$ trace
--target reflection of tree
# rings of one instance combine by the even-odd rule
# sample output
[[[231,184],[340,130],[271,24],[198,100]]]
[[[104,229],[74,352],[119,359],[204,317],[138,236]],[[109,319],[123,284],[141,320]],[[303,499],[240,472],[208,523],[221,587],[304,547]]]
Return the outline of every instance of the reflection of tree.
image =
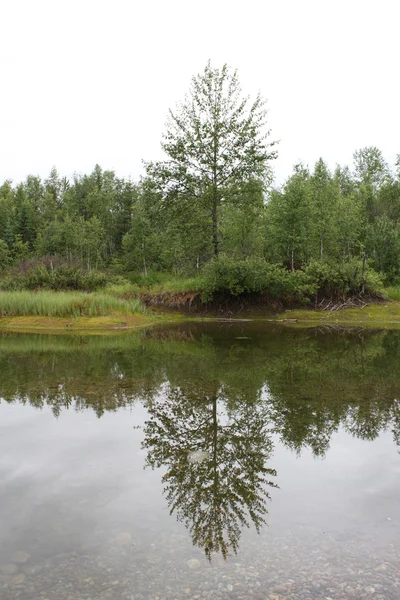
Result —
[[[309,447],[315,456],[323,457],[328,450],[332,434],[339,428],[340,419],[336,406],[330,404],[326,406],[322,400],[319,406],[316,401],[307,397],[297,397],[294,392],[291,397],[290,391],[285,395],[278,393],[270,396],[272,419],[275,425],[275,430],[282,442],[291,450],[299,454],[305,447]]]
[[[213,552],[221,552],[225,558],[231,548],[236,554],[242,528],[253,523],[258,532],[265,521],[269,496],[266,486],[276,486],[269,478],[277,473],[264,465],[272,450],[272,444],[268,435],[267,418],[262,408],[242,403],[227,413],[222,410],[223,390],[216,385],[204,390],[190,388],[189,392],[182,388],[169,388],[164,396],[154,401],[149,409],[150,418],[146,423],[143,447],[148,449],[147,464],[152,467],[168,467],[163,479],[165,483],[164,491],[170,508],[190,531],[194,544],[204,548],[206,556],[210,559]]]

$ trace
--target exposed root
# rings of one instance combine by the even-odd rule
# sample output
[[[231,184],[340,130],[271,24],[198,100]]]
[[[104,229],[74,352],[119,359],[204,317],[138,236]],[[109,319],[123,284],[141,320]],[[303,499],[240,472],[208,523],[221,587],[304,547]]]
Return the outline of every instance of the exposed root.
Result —
[[[319,303],[316,303],[315,308],[319,310],[326,311],[330,314],[343,309],[354,308],[363,309],[368,306],[372,302],[382,301],[386,299],[381,294],[377,294],[373,297],[360,293],[360,294],[350,297],[338,299],[323,298]],[[326,315],[325,319],[330,315]]]
[[[204,302],[201,298],[201,292],[197,291],[173,292],[144,292],[140,294],[140,299],[148,308],[150,306],[204,315],[208,314],[222,318],[237,318],[241,313],[245,315],[250,311],[259,311],[272,313],[281,311],[287,306],[291,309],[304,308],[306,304],[299,302],[288,302],[284,300],[279,301],[268,297],[266,293],[242,295],[236,297],[224,294],[215,295],[212,301]],[[364,309],[372,303],[383,302],[389,302],[382,294],[367,295],[361,293],[350,297],[325,297],[318,299],[306,308],[327,312],[323,319],[328,318],[331,314],[343,309],[353,308]],[[293,321],[287,317],[286,322]]]

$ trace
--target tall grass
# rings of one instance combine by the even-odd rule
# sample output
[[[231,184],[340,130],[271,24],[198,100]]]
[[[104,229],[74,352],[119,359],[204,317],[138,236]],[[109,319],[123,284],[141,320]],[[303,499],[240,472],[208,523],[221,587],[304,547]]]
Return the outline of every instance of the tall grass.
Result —
[[[150,292],[159,293],[165,292],[173,294],[180,293],[201,291],[201,282],[200,278],[196,277],[181,279],[183,278],[170,277],[169,279],[157,284],[153,284],[149,290]]]
[[[190,292],[199,291],[201,288],[201,281],[200,276],[186,277],[174,275],[170,273],[157,272],[153,272],[146,275],[131,274],[129,277],[132,286],[137,290],[141,292],[160,293],[166,292],[171,293]]]
[[[109,285],[105,287],[101,292],[105,294],[114,297],[122,299],[133,298],[139,298],[140,292],[139,285],[127,282],[126,283],[120,284]]]
[[[0,316],[40,316],[73,318],[81,316],[131,315],[145,312],[145,308],[137,298],[129,299],[130,300],[119,298],[103,293],[64,292],[41,291],[37,292],[23,291],[11,291],[9,292],[0,292]]]
[[[199,277],[185,278],[181,278],[170,276],[164,277],[160,281],[156,281],[142,277],[141,283],[131,283],[111,285],[103,289],[104,293],[120,298],[139,297],[141,293],[146,292],[153,294],[164,293],[175,294],[187,292],[195,292],[201,290],[201,281]]]
[[[387,286],[389,287],[385,287],[382,291],[384,295],[385,296],[391,300],[400,301],[400,286]]]

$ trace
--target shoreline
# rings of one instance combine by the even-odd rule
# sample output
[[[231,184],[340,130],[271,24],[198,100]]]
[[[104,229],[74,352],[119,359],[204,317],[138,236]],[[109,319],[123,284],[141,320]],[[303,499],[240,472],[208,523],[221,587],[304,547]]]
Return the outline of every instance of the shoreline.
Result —
[[[306,327],[335,326],[384,328],[395,329],[400,328],[400,301],[389,301],[385,303],[372,303],[362,308],[345,308],[334,312],[302,308],[270,312],[262,310],[258,307],[254,309],[250,308],[236,315],[212,314],[202,315],[179,310],[167,311],[162,310],[148,315],[116,315],[89,317],[66,318],[62,317],[28,316],[0,317],[0,331],[8,331],[54,333],[69,333],[90,332],[99,334],[104,333],[127,331],[145,327],[150,327],[188,321],[218,322],[252,321],[269,322],[282,325],[286,327]]]
[[[159,322],[152,317],[148,317],[143,315],[112,315],[108,316],[84,317],[73,318],[38,316],[26,316],[0,317],[0,331],[18,331],[51,333],[55,332],[59,333],[61,332],[66,333],[70,332],[75,333],[84,331],[101,332],[114,332],[142,328],[153,324]]]

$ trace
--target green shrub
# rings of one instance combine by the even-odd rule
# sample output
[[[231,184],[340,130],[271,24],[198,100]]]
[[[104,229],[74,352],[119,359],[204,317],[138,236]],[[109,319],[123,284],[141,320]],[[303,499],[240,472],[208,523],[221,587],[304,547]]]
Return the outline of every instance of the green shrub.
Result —
[[[362,261],[354,259],[344,264],[339,265],[325,261],[314,261],[304,270],[289,271],[281,266],[269,263],[262,259],[251,258],[243,260],[239,260],[225,255],[221,255],[206,265],[203,270],[201,284],[202,296],[204,300],[211,300],[214,295],[219,293],[237,296],[242,294],[257,293],[263,293],[267,298],[285,303],[306,303],[313,299],[324,297],[334,298],[359,294],[363,288]],[[364,276],[364,290],[366,294],[376,294],[382,287],[382,280],[366,261]]]
[[[221,255],[206,265],[203,270],[201,285],[203,299],[209,300],[217,293],[227,293],[237,296],[241,294],[263,293],[272,299],[281,300],[285,302],[307,301],[316,291],[315,286],[310,278],[302,271],[291,272],[276,264],[271,264],[260,258],[248,258],[241,261],[225,255]]]
[[[107,282],[107,276],[103,273],[92,270],[87,272],[78,267],[71,265],[62,265],[56,269],[52,270],[41,265],[30,270],[26,275],[23,282],[23,287],[30,290],[42,288],[56,291],[61,290],[76,290],[93,291],[105,286]]]
[[[359,294],[362,290],[364,284],[364,292],[367,294],[375,294],[381,289],[383,284],[380,276],[371,268],[370,264],[366,260],[364,273],[364,283],[363,281],[363,264],[361,259],[355,258],[343,264],[339,264],[327,261],[312,261],[308,267],[304,271],[315,284],[317,288],[319,297],[330,297],[350,296]]]
[[[4,290],[14,290],[21,289],[34,290],[43,289],[59,291],[61,290],[92,291],[97,290],[103,287],[108,283],[110,279],[105,273],[94,270],[89,271],[85,269],[78,263],[64,260],[57,257],[46,257],[39,259],[29,259],[21,263],[0,281],[0,288]]]

